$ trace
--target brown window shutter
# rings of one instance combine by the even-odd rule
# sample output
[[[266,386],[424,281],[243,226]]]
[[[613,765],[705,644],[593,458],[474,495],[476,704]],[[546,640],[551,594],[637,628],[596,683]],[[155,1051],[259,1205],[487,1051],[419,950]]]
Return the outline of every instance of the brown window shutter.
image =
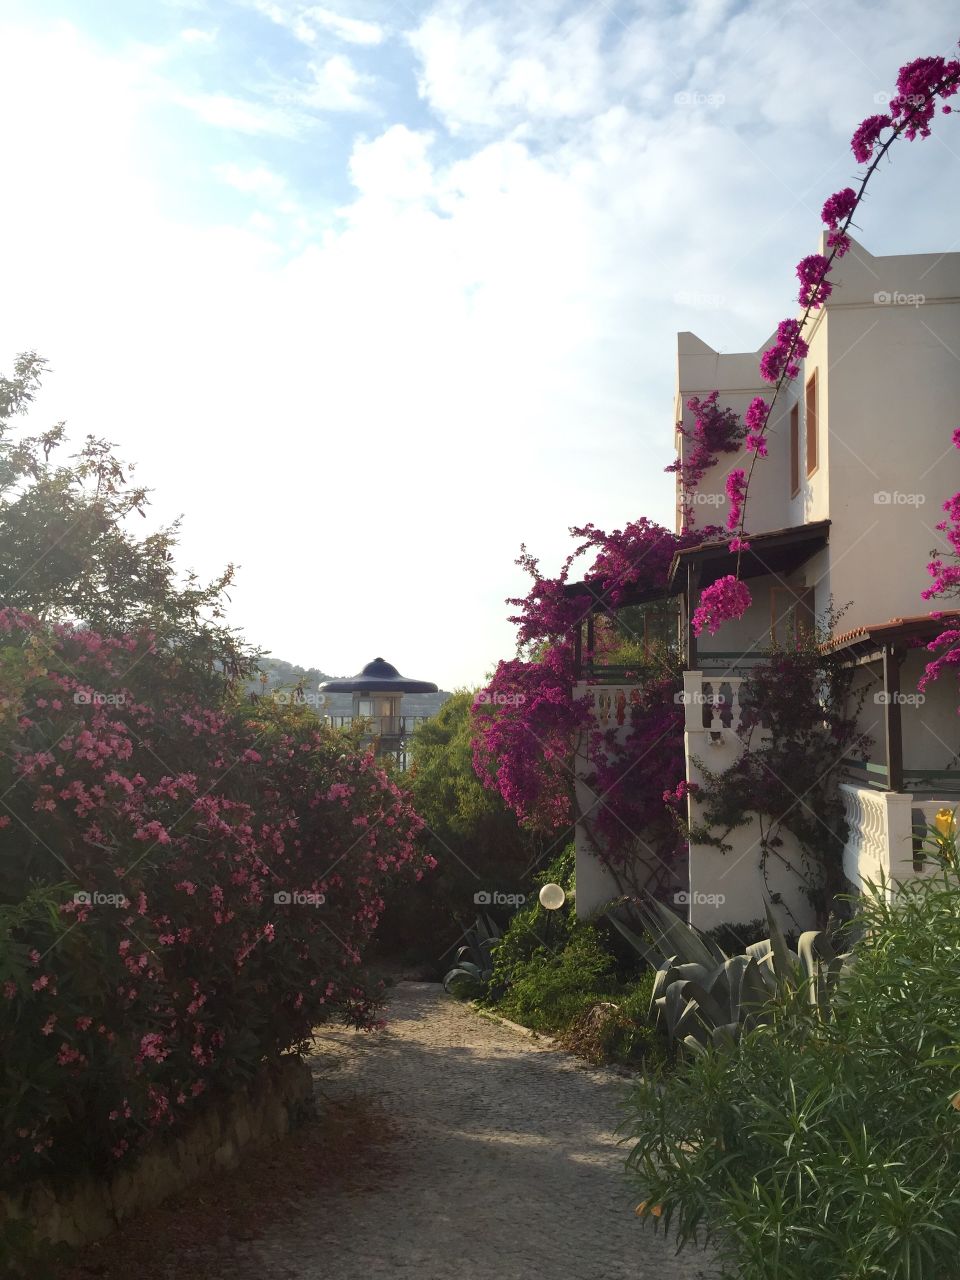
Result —
[[[811,474],[816,470],[818,463],[818,397],[817,376],[816,371],[806,384],[806,467],[807,475]]]
[[[790,487],[791,497],[796,496],[799,491],[800,483],[799,406],[795,405],[791,408],[790,419]]]

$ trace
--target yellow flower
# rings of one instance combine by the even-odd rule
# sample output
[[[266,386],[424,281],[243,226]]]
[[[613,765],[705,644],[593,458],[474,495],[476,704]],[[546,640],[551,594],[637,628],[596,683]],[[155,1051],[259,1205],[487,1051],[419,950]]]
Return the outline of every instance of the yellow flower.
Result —
[[[662,1206],[658,1204],[654,1205],[650,1205],[645,1201],[638,1205],[635,1211],[636,1216],[644,1216],[649,1213],[658,1218],[662,1215]]]
[[[956,820],[954,810],[944,807],[937,811],[933,824],[935,828],[942,837],[949,837],[955,834],[956,827]]]
[[[960,1112],[960,1092],[956,1093],[951,1101],[951,1105]]]

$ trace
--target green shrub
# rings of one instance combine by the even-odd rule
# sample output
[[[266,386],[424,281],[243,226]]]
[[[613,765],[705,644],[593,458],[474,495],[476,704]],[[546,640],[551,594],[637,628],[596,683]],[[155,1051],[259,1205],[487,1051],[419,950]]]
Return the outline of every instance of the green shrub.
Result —
[[[684,1063],[663,1090],[641,1081],[633,1096],[627,1133],[634,1143],[628,1162],[648,1212],[658,1211],[655,1223],[674,1230],[680,1244],[706,1234],[719,1246],[728,1277],[744,1280],[803,1280],[811,1276],[863,1280],[920,1280],[960,1276],[960,1114],[960,879],[946,870],[938,878],[907,885],[894,904],[865,900],[855,921],[861,932],[854,962],[837,989],[831,1019],[820,1018],[803,991],[782,987],[771,1002],[772,1018],[725,1051],[708,1050]]]
[[[557,952],[538,947],[524,964],[514,967],[511,983],[502,996],[499,1007],[508,1016],[534,1029],[547,1032],[565,1029],[577,1017],[615,989],[615,981],[611,976],[614,966],[613,956],[603,949],[593,926],[583,923],[575,929],[563,949]]]
[[[648,1072],[661,1070],[665,1062],[663,1041],[648,1016],[653,980],[653,974],[646,974],[634,985],[598,1001],[594,994],[591,1007],[577,1016],[558,1037],[563,1046],[594,1063],[616,1062],[634,1065],[643,1065]]]

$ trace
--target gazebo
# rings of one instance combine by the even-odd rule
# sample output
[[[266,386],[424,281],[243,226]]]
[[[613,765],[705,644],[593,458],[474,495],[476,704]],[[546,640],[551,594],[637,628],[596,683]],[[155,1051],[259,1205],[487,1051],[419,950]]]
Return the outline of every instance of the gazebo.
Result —
[[[394,666],[380,656],[368,663],[356,676],[328,680],[318,685],[321,693],[352,693],[352,716],[330,717],[333,723],[342,725],[359,719],[370,723],[369,737],[373,742],[377,751],[395,753],[404,765],[406,739],[418,722],[427,717],[401,715],[403,694],[438,693],[438,686],[431,682],[403,677]]]

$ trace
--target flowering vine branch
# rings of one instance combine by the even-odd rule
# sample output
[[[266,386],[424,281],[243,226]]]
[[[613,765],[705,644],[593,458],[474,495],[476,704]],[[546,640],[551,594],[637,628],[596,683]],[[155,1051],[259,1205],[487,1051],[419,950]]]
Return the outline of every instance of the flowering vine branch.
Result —
[[[732,504],[727,529],[734,534],[730,548],[738,553],[736,572],[707,587],[691,621],[697,635],[705,628],[714,633],[725,620],[742,617],[751,600],[749,590],[739,579],[741,554],[750,547],[745,531],[748,493],[758,459],[767,456],[766,438],[773,410],[784,386],[796,378],[809,348],[802,335],[812,313],[823,307],[833,290],[829,275],[835,260],[844,256],[850,247],[849,228],[874,173],[894,142],[903,135],[909,140],[928,137],[938,101],[945,115],[953,110],[944,100],[955,95],[960,87],[960,61],[936,56],[918,58],[899,69],[896,95],[890,100],[888,113],[873,115],[860,122],[851,139],[851,148],[857,162],[868,165],[856,188],[847,187],[831,195],[824,203],[821,217],[829,232],[827,243],[829,254],[809,254],[798,263],[799,303],[804,309],[800,319],[789,317],[778,324],[776,343],[762,354],[760,366],[761,376],[774,387],[769,401],[756,396],[745,413],[746,446],[752,456],[748,469],[731,471],[726,488]],[[676,462],[667,470],[684,470]],[[888,128],[892,132],[881,141],[881,136]],[[706,399],[715,403],[716,392]]]

